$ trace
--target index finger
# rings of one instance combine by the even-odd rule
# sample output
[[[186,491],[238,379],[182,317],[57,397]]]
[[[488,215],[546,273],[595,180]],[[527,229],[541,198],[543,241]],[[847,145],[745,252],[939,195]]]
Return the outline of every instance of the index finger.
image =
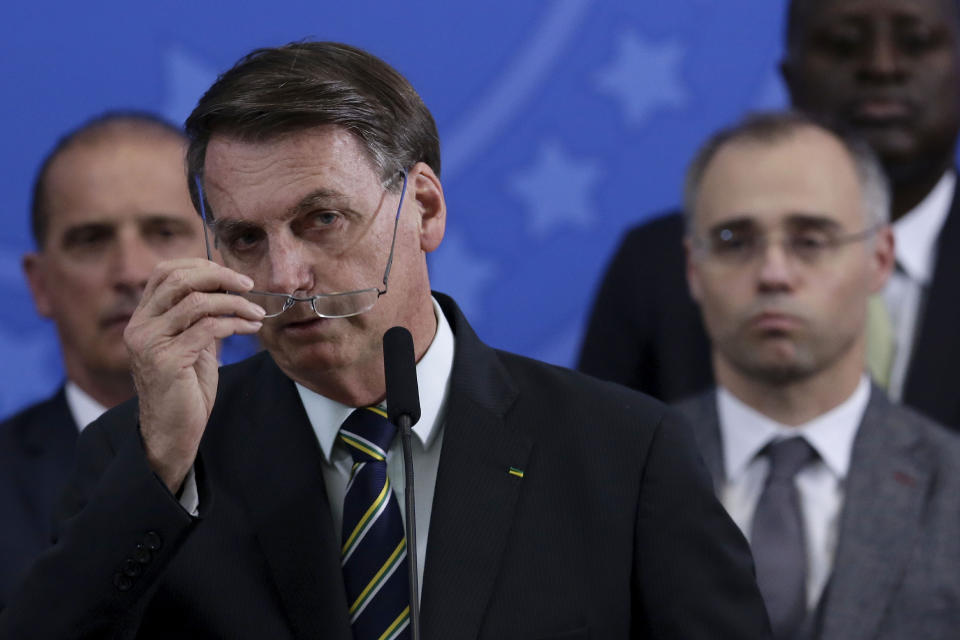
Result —
[[[229,268],[204,259],[196,258],[183,258],[159,263],[147,283],[140,304],[141,309],[152,315],[158,315],[168,310],[193,291],[210,292],[228,291],[237,292],[248,292],[253,286],[252,279]]]

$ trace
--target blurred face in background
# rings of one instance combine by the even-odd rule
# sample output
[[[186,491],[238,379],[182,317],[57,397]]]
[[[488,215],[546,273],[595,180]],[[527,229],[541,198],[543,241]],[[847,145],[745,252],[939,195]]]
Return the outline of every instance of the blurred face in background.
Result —
[[[867,299],[884,284],[892,261],[892,239],[888,226],[873,234],[865,212],[856,168],[846,150],[836,138],[820,128],[804,127],[779,140],[760,142],[735,140],[722,146],[705,169],[695,203],[693,225],[688,242],[688,278],[693,296],[699,304],[712,343],[719,381],[724,384],[724,370],[752,380],[778,384],[802,380],[856,359],[862,371]]]
[[[960,124],[960,45],[958,9],[954,0],[795,0],[795,16],[788,51],[781,68],[795,107],[851,129],[871,145],[880,158],[893,181],[933,171],[941,172],[953,165],[953,155]]]
[[[106,130],[89,139],[71,143],[52,161],[47,176],[44,200],[47,226],[42,248],[24,257],[24,266],[38,312],[56,323],[68,377],[78,382],[91,376],[127,375],[129,359],[121,334],[137,305],[151,271],[158,262],[171,258],[204,255],[201,222],[191,203],[186,184],[184,163],[185,143],[172,134],[145,129],[121,128]]]

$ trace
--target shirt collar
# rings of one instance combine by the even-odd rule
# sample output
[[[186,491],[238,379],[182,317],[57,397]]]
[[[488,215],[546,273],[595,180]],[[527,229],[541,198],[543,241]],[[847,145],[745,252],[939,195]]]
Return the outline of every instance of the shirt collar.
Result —
[[[100,417],[107,409],[69,379],[65,385],[65,395],[67,404],[71,414],[79,430],[82,431],[87,425]]]
[[[863,417],[870,394],[870,385],[867,376],[863,376],[854,392],[840,405],[806,423],[796,426],[787,426],[773,420],[744,403],[723,387],[718,388],[717,402],[726,477],[729,482],[740,478],[757,455],[769,442],[798,435],[806,439],[837,478],[842,480],[847,475],[855,436]]]
[[[436,300],[432,299],[437,325],[436,334],[426,352],[417,364],[416,369],[421,409],[421,417],[413,429],[413,433],[427,450],[437,436],[440,419],[445,404],[454,355],[454,337],[449,324]],[[331,460],[332,451],[341,425],[354,409],[310,390],[296,382],[296,387],[327,462]]]
[[[897,262],[910,278],[922,284],[929,282],[932,276],[936,251],[936,241],[948,215],[953,198],[956,184],[956,173],[951,169],[944,174],[936,185],[919,204],[894,223],[893,228],[895,239],[895,254]]]

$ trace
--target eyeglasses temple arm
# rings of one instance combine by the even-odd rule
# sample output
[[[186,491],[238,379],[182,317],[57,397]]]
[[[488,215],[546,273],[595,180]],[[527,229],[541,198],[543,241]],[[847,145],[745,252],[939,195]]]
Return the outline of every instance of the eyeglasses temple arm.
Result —
[[[400,213],[402,209],[403,202],[407,185],[407,173],[404,169],[401,173],[403,182],[400,199],[395,218],[395,224],[391,243],[391,247],[383,279],[384,291],[381,293],[386,293],[388,286],[388,280],[393,260],[395,243],[398,227],[398,221]]]
[[[205,197],[201,181],[199,176],[194,176],[195,185],[197,191],[202,221],[204,227],[203,231],[203,235],[207,259],[212,261],[212,255],[207,231],[208,223],[205,204]]]

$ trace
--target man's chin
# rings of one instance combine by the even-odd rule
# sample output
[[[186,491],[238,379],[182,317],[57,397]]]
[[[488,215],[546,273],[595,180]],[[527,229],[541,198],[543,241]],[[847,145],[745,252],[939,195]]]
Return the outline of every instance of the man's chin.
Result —
[[[357,359],[355,350],[340,340],[319,340],[305,341],[286,339],[282,335],[261,338],[261,342],[281,368],[294,378],[298,378],[311,374],[315,375],[347,368]]]
[[[801,354],[792,340],[783,339],[760,345],[754,345],[750,348],[727,354],[727,360],[745,376],[767,384],[779,385],[802,381],[815,373],[817,367]]]

